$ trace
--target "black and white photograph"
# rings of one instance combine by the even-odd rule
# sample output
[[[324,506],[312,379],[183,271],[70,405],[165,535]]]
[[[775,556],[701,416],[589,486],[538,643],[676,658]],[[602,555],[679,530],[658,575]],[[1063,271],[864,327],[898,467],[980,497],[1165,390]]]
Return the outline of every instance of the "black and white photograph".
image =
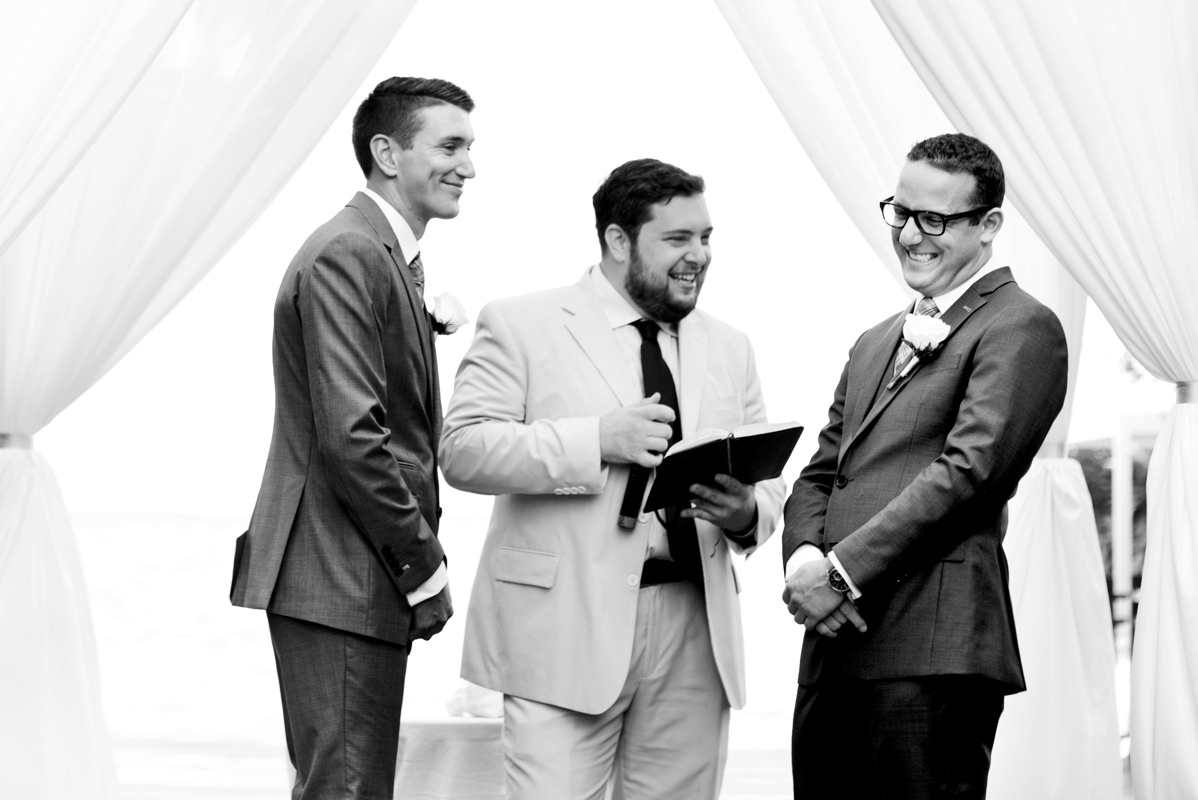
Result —
[[[1198,797],[1198,268],[1198,3],[1174,0],[6,0],[0,6],[0,617],[0,798],[7,800],[823,800],[1181,800]]]

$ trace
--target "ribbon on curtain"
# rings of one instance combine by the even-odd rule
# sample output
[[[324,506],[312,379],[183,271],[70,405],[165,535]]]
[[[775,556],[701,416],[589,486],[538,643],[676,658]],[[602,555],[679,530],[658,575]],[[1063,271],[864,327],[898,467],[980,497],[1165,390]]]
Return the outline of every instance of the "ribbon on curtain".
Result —
[[[1007,204],[1004,227],[996,241],[994,258],[1011,265],[1022,286],[1055,310],[1065,328],[1070,350],[1070,394],[1041,451],[1011,504],[1011,521],[1004,544],[1011,570],[1012,593],[1029,691],[1008,699],[995,744],[989,797],[1109,796],[1121,786],[1114,680],[1114,652],[1105,577],[1089,495],[1079,464],[1063,457],[1084,322],[1085,296],[1014,208]],[[877,202],[891,193],[908,149],[920,139],[954,129],[877,15],[864,5],[830,0],[716,0],[718,6],[817,170],[893,277],[903,283],[888,229],[880,218]],[[1089,782],[1097,787],[1094,794],[1043,794],[1044,785],[1080,787]],[[1090,666],[1080,678],[1070,666],[1080,662]],[[1008,163],[1008,186],[1014,180]]]
[[[111,3],[53,0],[55,33],[39,42],[90,44],[78,52],[57,47],[49,61],[63,68],[41,72],[25,69],[0,92],[26,91],[15,106],[42,110],[26,118],[3,117],[0,142],[25,142],[25,155],[65,147],[59,177],[39,182],[24,174],[27,164],[0,147],[0,178],[6,182],[0,209],[0,232],[10,232],[0,251],[0,428],[8,445],[0,449],[0,643],[0,797],[29,798],[114,798],[117,792],[112,750],[101,710],[98,669],[85,582],[64,501],[49,464],[28,446],[32,436],[111,368],[194,286],[243,233],[301,163],[360,86],[416,0],[205,0]],[[186,428],[163,432],[163,468],[186,449]],[[25,35],[13,22],[40,4],[19,4],[0,13],[0,30]],[[90,141],[80,146],[71,127],[78,117],[87,120]],[[29,188],[30,198],[14,202],[8,188]],[[82,29],[107,19],[99,33]]]
[[[1014,0],[1000,5],[977,0],[917,4],[902,0],[874,0],[875,8],[953,123],[994,144],[1017,177],[1010,195],[1043,240],[1091,296],[1129,351],[1155,377],[1178,384],[1198,381],[1198,272],[1191,264],[1198,240],[1198,6],[1186,0]],[[1148,475],[1147,539],[1132,665],[1131,755],[1137,798],[1189,798],[1198,781],[1198,599],[1193,576],[1198,574],[1198,507],[1191,488],[1198,483],[1198,404],[1180,403],[1169,412],[1155,444]]]

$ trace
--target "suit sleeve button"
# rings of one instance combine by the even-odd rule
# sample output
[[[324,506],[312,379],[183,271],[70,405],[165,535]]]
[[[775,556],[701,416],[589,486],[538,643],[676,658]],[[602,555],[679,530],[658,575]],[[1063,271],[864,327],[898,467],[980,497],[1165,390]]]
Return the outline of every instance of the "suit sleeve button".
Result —
[[[640,581],[640,577],[635,574],[630,574],[627,578],[628,585],[632,587],[638,586]]]
[[[845,475],[842,474],[837,476],[835,480],[835,484],[837,488],[843,488],[847,484],[848,480]]]

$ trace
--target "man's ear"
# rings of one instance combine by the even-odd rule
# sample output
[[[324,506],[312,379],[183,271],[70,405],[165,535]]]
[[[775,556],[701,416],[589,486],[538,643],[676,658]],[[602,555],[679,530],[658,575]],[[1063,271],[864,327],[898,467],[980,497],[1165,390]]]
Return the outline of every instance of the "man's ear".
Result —
[[[382,134],[375,134],[370,141],[370,147],[375,167],[387,177],[392,178],[398,174],[398,168],[399,145],[393,138]]]
[[[981,240],[984,243],[990,243],[1001,229],[1004,219],[1004,214],[1001,208],[993,208],[986,213],[982,218],[980,223],[982,227]]]
[[[609,252],[614,260],[618,262],[626,262],[630,260],[632,245],[631,240],[620,226],[612,223],[605,229],[604,238]]]

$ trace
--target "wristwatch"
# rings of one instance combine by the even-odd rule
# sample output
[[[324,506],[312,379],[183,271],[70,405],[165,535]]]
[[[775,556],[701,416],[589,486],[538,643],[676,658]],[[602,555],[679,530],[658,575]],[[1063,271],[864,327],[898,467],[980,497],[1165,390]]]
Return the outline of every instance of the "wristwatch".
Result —
[[[850,588],[846,580],[834,565],[829,564],[827,571],[827,577],[829,586],[835,591],[842,594],[849,594]]]

